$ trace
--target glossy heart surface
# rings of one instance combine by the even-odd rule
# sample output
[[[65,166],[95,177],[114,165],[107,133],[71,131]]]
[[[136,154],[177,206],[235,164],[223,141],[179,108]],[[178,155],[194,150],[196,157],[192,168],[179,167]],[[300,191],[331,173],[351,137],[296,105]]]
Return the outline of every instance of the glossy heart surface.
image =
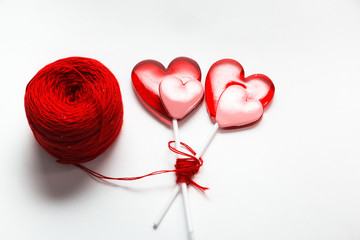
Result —
[[[194,79],[189,79],[185,84],[178,78],[174,76],[166,76],[161,82],[159,86],[159,92],[160,98],[166,110],[171,117],[177,119],[181,119],[190,112],[200,103],[203,98],[204,92],[202,84],[198,80]]]
[[[166,77],[172,76],[181,80],[183,84],[194,80],[201,81],[201,71],[199,65],[192,59],[185,57],[179,57],[172,61],[166,69],[160,62],[153,60],[145,60],[139,63],[133,68],[132,75],[132,82],[135,90],[139,98],[146,107],[164,122],[169,123],[171,122],[172,117],[165,108],[160,98],[159,87],[162,80]]]
[[[246,92],[246,98],[249,100],[259,100],[264,110],[272,99],[274,95],[275,88],[273,82],[267,76],[260,74],[255,74],[244,78],[244,70],[240,63],[231,59],[222,59],[213,64],[209,70],[206,79],[205,90],[207,109],[212,120],[216,121],[217,110],[220,98],[224,91],[231,86],[236,85],[242,87]],[[227,95],[226,99],[230,99]],[[219,111],[223,113],[223,110]]]
[[[249,98],[249,97],[246,91],[242,86],[238,85],[231,85],[221,94],[216,113],[216,121],[219,125],[219,127],[224,128],[232,127],[241,126],[247,125],[260,119],[263,113],[263,107],[259,100]]]

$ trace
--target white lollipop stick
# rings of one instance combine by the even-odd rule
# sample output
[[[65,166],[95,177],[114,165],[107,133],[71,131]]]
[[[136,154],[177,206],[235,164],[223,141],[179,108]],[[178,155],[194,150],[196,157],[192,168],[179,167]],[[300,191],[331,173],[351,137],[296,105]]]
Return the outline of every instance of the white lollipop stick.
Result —
[[[188,197],[188,193],[187,184],[185,183],[181,183],[180,186],[181,186],[183,203],[184,203],[185,212],[185,216],[187,225],[188,232],[190,235],[193,231],[192,223]],[[173,119],[172,122],[173,126],[173,130],[175,139],[175,148],[179,151],[181,147],[179,133],[178,123],[177,119]],[[182,157],[178,154],[176,154],[177,158]]]
[[[168,199],[164,206],[161,210],[158,216],[154,221],[153,224],[153,228],[156,229],[160,224],[164,217],[168,211],[170,207],[178,195],[180,191],[180,186],[177,184],[172,193]]]
[[[185,183],[181,183],[182,196],[185,210],[185,219],[186,217],[187,228],[190,235],[193,231],[191,217],[189,205],[188,194],[187,188],[187,184]],[[177,119],[173,119],[172,121],[173,125],[173,130],[175,138],[175,148],[179,151],[181,147],[179,134],[178,123]],[[181,157],[180,155],[176,154],[177,158]]]
[[[185,211],[185,215],[188,231],[190,235],[193,231],[190,211],[188,197],[187,191],[187,187],[186,183],[182,183],[177,185],[176,186],[168,201],[165,206],[161,211],[159,215],[155,220],[152,226],[156,229],[168,211],[170,207],[181,190],[182,190],[183,196],[183,200]],[[175,148],[179,151],[181,147],[179,133],[178,123],[177,119],[173,119],[172,122],[173,130],[175,141]],[[178,158],[180,157],[177,153],[176,156]]]
[[[174,189],[174,190],[165,204],[162,210],[159,215],[154,222],[154,228],[157,228],[169,209],[172,204],[179,193],[181,189],[177,184],[176,186]],[[203,154],[207,148],[217,131],[219,127],[218,123],[215,123],[211,130],[207,136],[200,149],[197,153],[195,157],[198,158],[200,158]],[[173,132],[176,134],[179,134],[177,133]]]
[[[208,134],[204,142],[203,143],[203,144],[195,156],[196,158],[200,158],[203,154],[207,148],[217,131],[219,127],[218,123],[215,123],[211,130]]]
[[[182,192],[182,196],[185,212],[185,217],[187,225],[188,232],[190,237],[193,232],[192,222],[191,217],[190,209],[189,205],[188,194],[187,184],[186,183],[182,183],[180,184]]]

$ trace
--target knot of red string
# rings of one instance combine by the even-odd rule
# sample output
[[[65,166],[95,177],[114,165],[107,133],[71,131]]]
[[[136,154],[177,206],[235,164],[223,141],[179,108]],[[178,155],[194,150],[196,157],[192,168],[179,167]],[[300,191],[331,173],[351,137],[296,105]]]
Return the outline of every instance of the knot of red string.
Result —
[[[171,146],[176,141],[168,141],[168,148],[173,152],[184,157],[178,157],[175,165],[175,169],[171,170],[163,170],[155,171],[145,175],[134,177],[120,177],[122,178],[114,177],[109,177],[96,172],[80,164],[73,164],[83,170],[92,176],[99,179],[108,180],[131,181],[141,179],[147,177],[166,173],[175,172],[177,178],[176,183],[184,183],[192,185],[197,188],[203,191],[209,189],[198,184],[192,180],[193,176],[198,172],[200,168],[203,164],[202,158],[197,158],[196,153],[191,147],[186,144],[182,142],[180,144],[190,152],[191,154],[182,151]]]
[[[175,148],[171,145],[176,141],[169,141],[168,143],[168,147],[172,152],[185,157],[181,157],[177,158],[175,166],[175,171],[177,178],[177,183],[183,183],[190,184],[202,190],[203,191],[207,190],[208,188],[201,186],[192,180],[193,176],[198,172],[200,168],[203,164],[203,161],[201,157],[199,158],[196,157],[196,153],[191,147],[186,144],[182,142],[180,142],[181,146],[182,146],[188,150],[191,154],[186,153]]]

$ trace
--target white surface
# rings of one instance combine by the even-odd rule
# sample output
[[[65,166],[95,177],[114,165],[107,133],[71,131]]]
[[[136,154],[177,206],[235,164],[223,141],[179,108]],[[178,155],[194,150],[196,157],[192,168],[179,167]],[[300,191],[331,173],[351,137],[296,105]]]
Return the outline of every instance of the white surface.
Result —
[[[152,222],[174,187],[174,176],[170,174],[140,180],[106,185],[95,181],[75,167],[60,165],[40,148],[33,137],[24,114],[23,99],[26,85],[41,67],[60,58],[75,56],[92,57],[104,63],[117,77],[121,87],[125,110],[123,130],[119,138],[107,152],[86,166],[110,176],[136,176],[155,170],[171,168],[175,157],[165,146],[173,137],[171,129],[162,124],[141,106],[132,88],[130,77],[131,70],[137,62],[149,58],[158,60],[166,65],[177,56],[191,57],[199,63],[204,77],[212,63],[226,57],[237,59],[244,66],[246,75],[261,73],[268,75],[276,85],[275,97],[260,123],[250,129],[219,132],[204,155],[204,165],[195,181],[211,189],[204,195],[190,187],[189,195],[196,240],[228,239],[319,240],[360,240],[360,167],[359,128],[360,4],[359,0],[319,1],[132,1],[18,1],[0,0],[0,129],[1,174],[0,181],[0,239],[95,239],[187,239],[182,201],[178,198],[158,229],[152,229]],[[179,123],[181,138],[196,150],[212,126],[203,103],[195,112]]]

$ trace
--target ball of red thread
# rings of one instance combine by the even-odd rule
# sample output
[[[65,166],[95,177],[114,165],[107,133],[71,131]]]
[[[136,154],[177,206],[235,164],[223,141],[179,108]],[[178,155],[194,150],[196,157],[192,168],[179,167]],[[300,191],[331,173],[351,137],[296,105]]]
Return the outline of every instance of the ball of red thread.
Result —
[[[66,164],[75,164],[89,161],[95,158],[105,151],[116,139],[121,129],[123,118],[123,106],[119,84],[110,70],[97,60],[81,57],[71,57],[55,61],[41,69],[31,80],[26,87],[25,100],[25,111],[30,126],[37,141],[47,152],[56,157],[58,162]]]

